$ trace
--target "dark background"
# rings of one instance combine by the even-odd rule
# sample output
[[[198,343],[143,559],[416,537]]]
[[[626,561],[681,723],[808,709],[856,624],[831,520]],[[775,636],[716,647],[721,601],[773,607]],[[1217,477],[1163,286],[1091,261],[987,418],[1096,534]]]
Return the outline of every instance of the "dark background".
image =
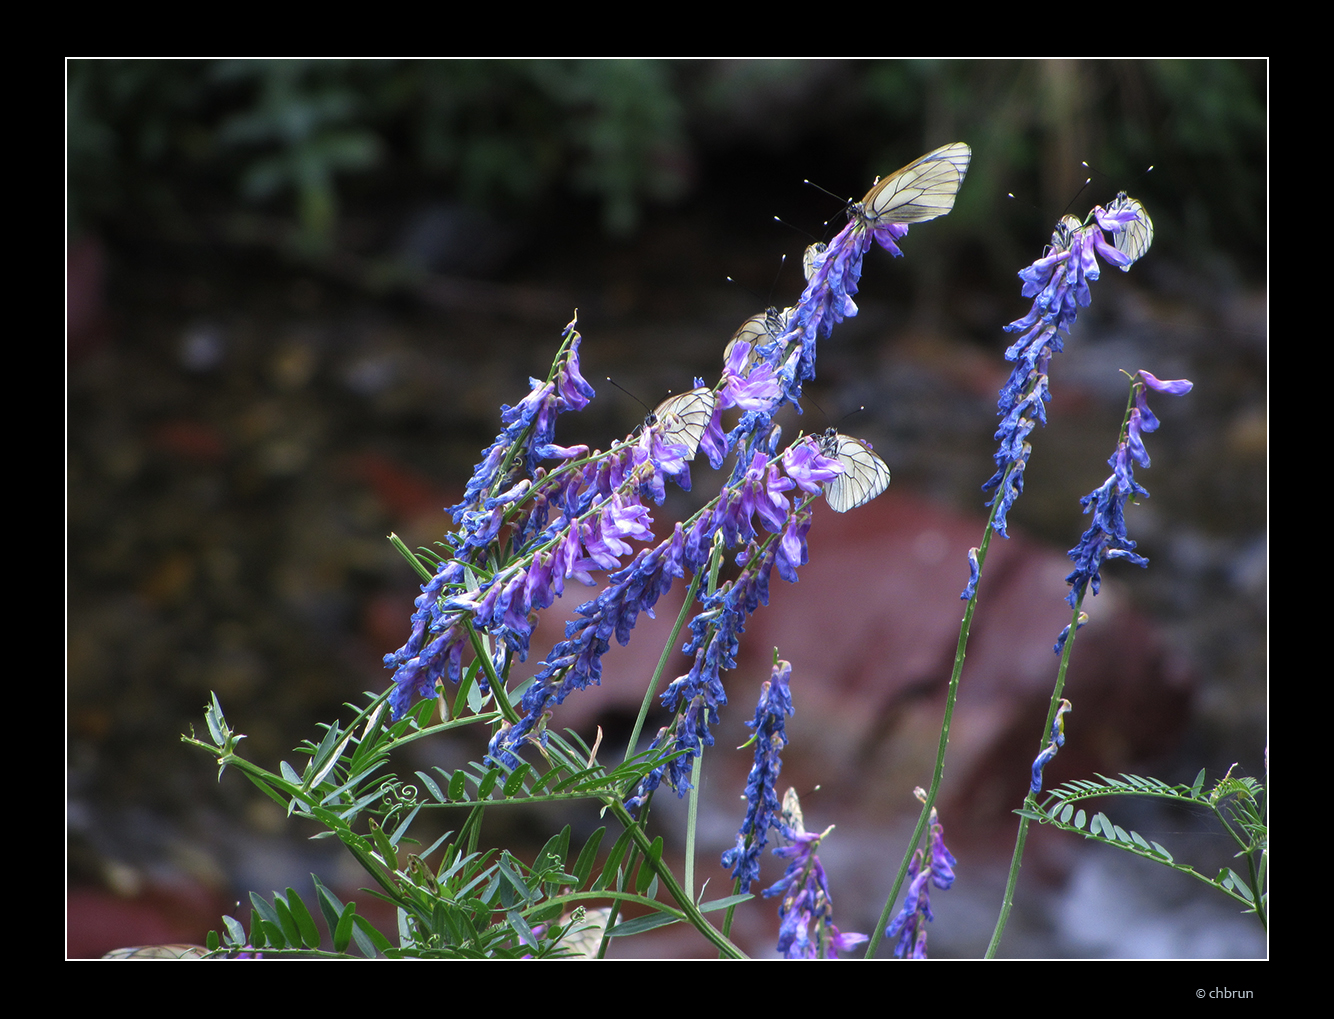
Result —
[[[563,326],[577,307],[587,375],[600,397],[557,436],[602,446],[635,427],[643,408],[601,381],[608,374],[649,403],[718,372],[722,346],[747,314],[797,299],[802,247],[842,225],[841,202],[801,182],[857,197],[879,176],[948,141],[969,141],[974,159],[952,215],[911,231],[902,260],[869,254],[855,317],[822,344],[805,417],[785,428],[815,430],[865,404],[842,428],[872,440],[895,474],[891,493],[960,517],[979,541],[1008,322],[1028,311],[1014,274],[1040,254],[1055,221],[1129,190],[1154,217],[1155,246],[1127,275],[1107,269],[1052,371],[1051,425],[1036,434],[1027,490],[1011,515],[1012,531],[1058,558],[1086,526],[1077,501],[1105,477],[1127,391],[1118,367],[1195,380],[1191,396],[1153,401],[1164,427],[1148,440],[1154,466],[1138,475],[1153,499],[1127,515],[1150,569],[1113,565],[1105,574],[1174,654],[1192,695],[1171,707],[1155,753],[1130,740],[1106,765],[1189,782],[1200,766],[1264,776],[1266,739],[1267,312],[1267,65],[1265,61],[363,61],[71,61],[68,65],[68,550],[67,635],[71,952],[77,955],[146,939],[164,913],[161,939],[197,940],[238,897],[320,874],[358,884],[236,774],[217,782],[211,762],[177,742],[216,690],[252,758],[271,767],[347,701],[388,681],[379,659],[404,641],[414,579],[383,537],[392,529],[414,546],[436,540],[499,415],[546,372]],[[1078,846],[1041,868],[1008,950],[1029,955],[1256,955],[1263,943],[1199,935],[1219,923],[1214,893],[1197,902],[1188,879]],[[974,836],[979,919],[960,916],[954,929],[990,930],[1012,830]],[[932,954],[977,955],[975,935],[953,935],[938,903]],[[736,687],[733,725],[751,715],[761,670]],[[695,498],[717,489],[709,470],[696,464]],[[1114,924],[1107,902],[1146,904]],[[1226,844],[1208,843],[1198,853],[1225,866]],[[835,626],[812,598],[811,627]]]

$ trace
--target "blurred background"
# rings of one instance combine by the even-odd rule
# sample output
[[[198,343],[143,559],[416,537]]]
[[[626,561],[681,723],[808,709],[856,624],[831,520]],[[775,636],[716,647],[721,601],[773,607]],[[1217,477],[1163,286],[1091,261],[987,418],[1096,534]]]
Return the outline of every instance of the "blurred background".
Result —
[[[215,690],[252,759],[271,768],[348,702],[389,682],[379,660],[406,640],[415,580],[384,538],[392,530],[413,546],[437,541],[500,412],[547,371],[563,327],[578,308],[584,371],[599,399],[559,425],[557,441],[605,447],[641,421],[644,408],[602,381],[608,375],[649,404],[720,371],[722,347],[747,315],[800,295],[802,248],[842,227],[844,199],[939,144],[968,141],[973,161],[952,215],[911,229],[900,261],[877,249],[867,256],[857,315],[822,343],[804,417],[785,421],[786,435],[821,430],[864,405],[839,428],[870,440],[894,472],[887,496],[844,517],[817,515],[808,568],[755,617],[707,779],[703,867],[733,843],[750,756],[740,745],[775,644],[794,665],[795,717],[784,776],[801,790],[809,828],[839,827],[823,851],[842,930],[872,928],[915,814],[912,785],[927,785],[971,545],[981,541],[1008,322],[1028,312],[1015,273],[1039,257],[1056,221],[1129,191],[1154,218],[1154,248],[1127,274],[1106,270],[1051,372],[1050,425],[1035,434],[1027,484],[985,582],[940,811],[960,879],[933,899],[932,956],[978,956],[991,930],[1056,661],[1049,646],[1064,622],[1065,556],[1087,524],[1077,501],[1104,479],[1127,397],[1123,369],[1195,381],[1189,397],[1156,397],[1147,501],[1126,516],[1150,568],[1111,565],[1068,681],[1070,741],[1046,781],[1126,770],[1189,783],[1200,767],[1264,777],[1267,740],[1267,61],[74,61],[67,63],[67,603],[69,954],[155,941],[197,941],[250,890],[306,889],[313,869],[349,899],[364,882],[328,842],[314,842],[246,781],[179,743]],[[1267,951],[1254,922],[1201,884],[1068,836],[1033,835],[1003,955],[1058,957],[1254,957]],[[1230,863],[1231,845],[1199,819],[1120,799],[1102,809],[1211,873]],[[632,693],[608,683],[552,722],[624,738]],[[538,848],[560,819],[503,817],[493,837]],[[697,462],[692,494],[674,493],[659,519],[690,511],[717,490],[717,475]],[[777,907],[765,902],[740,937],[756,955],[772,951]],[[460,744],[407,765],[455,767],[481,748]],[[690,955],[701,946],[667,936],[638,953]]]

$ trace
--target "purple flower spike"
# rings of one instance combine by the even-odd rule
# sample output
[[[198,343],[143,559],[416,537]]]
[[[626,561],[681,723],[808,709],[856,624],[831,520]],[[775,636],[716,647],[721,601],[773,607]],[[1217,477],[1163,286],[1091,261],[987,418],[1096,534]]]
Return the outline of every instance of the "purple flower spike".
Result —
[[[953,869],[958,863],[943,842],[943,828],[933,807],[930,818],[929,866],[921,849],[916,850],[908,872],[910,879],[903,907],[886,929],[886,937],[898,939],[894,955],[899,958],[926,959],[927,923],[935,919],[930,906],[929,886],[933,884],[943,890],[950,889],[955,878]]]
[[[731,869],[733,878],[738,881],[738,892],[745,893],[759,876],[759,859],[767,843],[769,827],[779,827],[780,803],[773,788],[782,768],[781,752],[788,742],[785,732],[785,718],[794,713],[789,685],[791,666],[787,661],[777,661],[773,667],[771,679],[763,684],[754,720],[746,723],[755,730],[754,762],[746,786],[748,812],[738,834],[736,846],[722,854],[722,866]]]
[[[1068,215],[1056,227],[1047,253],[1018,274],[1023,281],[1022,296],[1035,298],[1028,314],[1004,327],[1006,331],[1023,334],[1004,354],[1015,366],[1007,383],[1002,387],[998,406],[1001,422],[997,432],[996,472],[983,486],[983,491],[997,490],[987,505],[995,507],[992,522],[995,532],[1006,538],[1008,513],[1023,489],[1023,474],[1032,450],[1027,436],[1039,424],[1046,424],[1045,403],[1050,400],[1048,374],[1051,357],[1063,349],[1062,333],[1067,333],[1077,318],[1078,309],[1091,303],[1089,282],[1100,277],[1098,258],[1125,269],[1148,248],[1146,243],[1133,257],[1119,249],[1132,229],[1149,220],[1141,205],[1132,199],[1133,209],[1117,203],[1111,205],[1111,211],[1096,207],[1084,223]],[[1117,244],[1108,243],[1103,231],[1115,233]]]
[[[1100,588],[1100,571],[1105,559],[1124,559],[1142,567],[1147,566],[1148,560],[1132,551],[1137,543],[1128,537],[1124,520],[1124,508],[1127,501],[1139,496],[1148,497],[1149,493],[1134,479],[1134,464],[1147,467],[1150,461],[1142,439],[1142,433],[1157,430],[1159,423],[1146,404],[1146,386],[1175,396],[1189,392],[1193,384],[1186,380],[1163,382],[1141,370],[1132,384],[1135,388],[1135,398],[1121,442],[1109,462],[1114,472],[1100,487],[1080,500],[1085,512],[1093,514],[1093,522],[1082,536],[1079,544],[1067,554],[1077,567],[1065,579],[1072,586],[1066,600],[1073,609],[1088,588],[1096,595]]]
[[[832,920],[832,903],[826,873],[815,851],[832,830],[832,826],[820,834],[805,832],[795,791],[790,788],[784,798],[784,811],[793,815],[792,825],[782,825],[783,834],[793,840],[793,845],[773,850],[774,855],[791,860],[782,879],[761,893],[766,897],[783,896],[779,906],[780,926],[778,950],[787,959],[836,958],[838,951],[851,951],[867,941],[867,935],[840,932]]]

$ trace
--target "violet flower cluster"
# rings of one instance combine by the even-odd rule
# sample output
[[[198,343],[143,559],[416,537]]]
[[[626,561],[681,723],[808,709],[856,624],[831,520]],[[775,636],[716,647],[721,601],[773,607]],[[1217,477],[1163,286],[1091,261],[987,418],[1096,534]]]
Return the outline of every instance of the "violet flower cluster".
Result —
[[[1099,592],[1101,566],[1107,559],[1124,559],[1142,567],[1147,566],[1148,560],[1133,551],[1137,543],[1128,537],[1124,519],[1124,507],[1127,500],[1150,494],[1134,479],[1134,465],[1151,466],[1141,435],[1159,428],[1159,422],[1147,405],[1147,388],[1173,395],[1181,395],[1190,391],[1194,384],[1187,380],[1161,380],[1141,369],[1133,383],[1134,397],[1122,438],[1109,462],[1114,471],[1100,487],[1080,500],[1085,513],[1092,513],[1094,520],[1077,545],[1067,553],[1077,567],[1065,579],[1072,586],[1066,600],[1072,608],[1076,608],[1090,586],[1094,595]]]
[[[1091,304],[1089,282],[1100,278],[1099,256],[1124,270],[1147,250],[1147,242],[1128,253],[1106,239],[1105,230],[1118,240],[1145,231],[1152,237],[1152,225],[1139,202],[1119,196],[1107,210],[1098,205],[1085,223],[1067,215],[1057,226],[1045,255],[1020,272],[1023,296],[1035,298],[1029,314],[1007,325],[1005,331],[1023,333],[1005,352],[1006,359],[1016,363],[1009,378],[1001,390],[998,405],[1001,422],[994,436],[999,443],[994,459],[998,470],[983,486],[983,491],[998,489],[988,506],[995,505],[992,526],[999,535],[1007,537],[1007,514],[1023,489],[1024,472],[1032,449],[1027,437],[1037,424],[1046,424],[1046,402],[1050,401],[1048,372],[1051,356],[1064,348],[1061,333],[1068,333],[1080,308]],[[972,579],[962,596],[966,601],[975,594],[976,578]]]
[[[738,834],[736,846],[722,854],[722,866],[731,869],[739,893],[748,892],[753,881],[758,880],[760,857],[767,843],[769,827],[780,828],[780,804],[774,787],[782,768],[781,753],[788,741],[785,731],[785,718],[795,712],[789,687],[791,664],[785,661],[775,661],[770,680],[763,684],[754,719],[746,724],[754,730],[754,762],[746,784],[747,814]]]
[[[661,700],[677,717],[654,745],[665,754],[685,752],[647,777],[627,803],[633,810],[665,779],[681,795],[689,786],[691,759],[714,740],[710,730],[727,699],[719,673],[733,666],[746,617],[767,601],[771,569],[791,582],[807,559],[806,538],[812,519],[808,498],[795,506],[786,493],[797,487],[812,496],[845,469],[838,460],[823,456],[813,436],[779,451],[780,431],[772,417],[785,402],[799,400],[804,380],[814,377],[815,341],[858,310],[852,296],[873,238],[897,256],[907,225],[885,224],[872,232],[856,217],[812,262],[807,286],[795,308],[766,318],[767,344],[732,343],[716,393],[713,415],[698,444],[716,469],[734,451],[738,465],[720,495],[665,539],[637,552],[631,542],[653,542],[650,502],[662,504],[667,477],[688,490],[694,450],[648,422],[638,435],[603,452],[554,444],[554,424],[559,413],[585,407],[594,394],[579,370],[579,335],[571,322],[549,380],[531,380],[531,392],[518,406],[501,408],[504,429],[482,456],[460,504],[451,509],[459,529],[447,538],[451,553],[421,590],[407,643],[384,660],[395,672],[390,704],[397,720],[419,699],[432,697],[442,680],[459,683],[465,650],[485,635],[491,637],[490,669],[477,675],[484,691],[489,673],[506,680],[513,660],[525,661],[536,616],[562,595],[567,579],[594,586],[594,572],[607,571],[609,583],[596,597],[579,605],[560,640],[522,693],[519,720],[500,727],[487,750],[489,758],[516,767],[515,749],[539,728],[544,714],[574,691],[601,681],[601,660],[613,638],[625,645],[641,612],[649,614],[678,577],[706,568],[716,539],[728,549],[739,548],[740,576],[704,595],[684,652],[695,657],[692,670],[669,685]],[[720,413],[731,406],[742,411],[740,423],[724,437]]]
[[[886,929],[886,937],[898,939],[894,953],[897,958],[925,959],[927,936],[926,923],[933,920],[929,894],[931,883],[941,890],[949,890],[955,879],[954,868],[958,863],[943,842],[943,827],[933,806],[930,817],[929,866],[921,848],[917,850],[909,866],[909,885],[903,908]]]
[[[782,879],[761,893],[766,897],[782,896],[779,909],[780,929],[777,950],[787,959],[837,958],[837,952],[854,950],[869,939],[865,934],[841,933],[832,920],[832,903],[825,871],[815,851],[821,842],[833,829],[833,825],[820,834],[806,832],[798,818],[791,824],[781,824],[782,834],[792,841],[793,845],[774,849],[773,854],[791,860]],[[788,794],[795,801],[795,793]]]

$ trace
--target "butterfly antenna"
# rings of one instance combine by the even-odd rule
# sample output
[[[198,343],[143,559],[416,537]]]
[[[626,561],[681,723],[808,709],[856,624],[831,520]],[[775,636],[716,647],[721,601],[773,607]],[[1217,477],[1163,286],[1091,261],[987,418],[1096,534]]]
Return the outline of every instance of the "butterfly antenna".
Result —
[[[1065,217],[1064,216],[1068,214],[1070,209],[1075,203],[1079,197],[1091,182],[1092,178],[1089,176],[1067,204],[1058,220]],[[1088,163],[1084,163],[1085,166],[1088,167]]]
[[[772,219],[778,223],[809,238],[812,243],[821,243],[821,239],[816,237],[807,231],[792,224],[775,215]]]
[[[651,414],[653,410],[637,396],[633,393],[618,383],[612,377],[606,376],[607,381],[640,404]]]

